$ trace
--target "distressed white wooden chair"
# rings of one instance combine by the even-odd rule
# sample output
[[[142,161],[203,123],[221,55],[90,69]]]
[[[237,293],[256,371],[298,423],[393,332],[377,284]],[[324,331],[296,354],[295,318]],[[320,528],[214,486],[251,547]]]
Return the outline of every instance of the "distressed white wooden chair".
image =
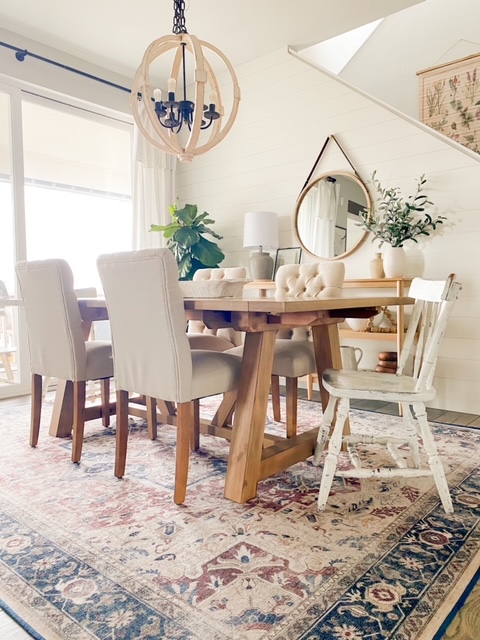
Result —
[[[413,309],[400,358],[396,375],[367,371],[337,370],[329,369],[324,372],[322,383],[331,396],[319,432],[313,463],[319,465],[326,442],[329,441],[318,498],[318,508],[324,510],[330,492],[334,476],[358,478],[381,477],[410,477],[433,476],[444,510],[448,513],[454,512],[445,474],[428,421],[425,403],[435,399],[436,391],[432,384],[440,345],[461,286],[452,273],[445,282],[414,278],[408,294],[416,300]],[[405,436],[343,435],[344,427],[348,416],[351,399],[367,399],[401,404]],[[356,445],[377,444],[386,445],[397,467],[388,467],[376,469],[362,467]],[[347,445],[353,468],[346,470],[337,470],[338,457],[343,443]],[[407,460],[397,447],[408,443],[413,460],[413,466],[407,466]],[[423,444],[427,459],[427,466],[421,467],[419,438]],[[407,365],[412,368],[411,376],[406,373]],[[331,434],[331,427],[335,417],[335,425]]]
[[[170,249],[145,249],[137,251],[98,256],[97,265],[102,282],[111,326],[117,399],[117,416],[115,476],[122,478],[125,472],[128,434],[128,404],[129,392],[139,393],[153,400],[157,398],[177,404],[177,436],[174,500],[178,505],[185,501],[188,472],[190,445],[194,446],[195,432],[200,398],[233,391],[237,388],[242,360],[224,352],[191,349],[185,329],[186,319],[182,294],[178,279],[178,268]]]
[[[110,417],[109,386],[110,379],[113,375],[112,347],[109,341],[85,340],[77,298],[73,284],[73,274],[67,262],[61,259],[25,261],[17,263],[16,268],[27,323],[32,377],[32,400],[30,446],[35,447],[38,442],[42,404],[42,376],[47,380],[54,378],[64,380],[73,385],[74,404],[73,409],[73,429],[72,462],[80,462],[85,421],[101,418],[104,426],[108,426]],[[101,404],[86,407],[86,383],[91,380],[101,380]]]
[[[310,329],[307,327],[277,332],[271,381],[273,417],[277,421],[281,421],[279,378],[285,378],[286,394],[286,429],[287,437],[296,436],[297,429],[298,378],[317,371],[313,342],[309,339]],[[336,297],[341,296],[345,272],[344,262],[325,262],[319,263],[311,263],[284,265],[277,270],[275,281],[275,296],[277,300],[312,298]],[[229,350],[229,353],[242,354],[243,346]]]

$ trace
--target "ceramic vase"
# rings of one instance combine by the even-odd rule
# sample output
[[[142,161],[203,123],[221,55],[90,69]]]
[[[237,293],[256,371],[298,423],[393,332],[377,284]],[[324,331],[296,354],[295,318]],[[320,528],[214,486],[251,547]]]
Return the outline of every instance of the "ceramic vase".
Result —
[[[380,279],[385,277],[383,262],[382,253],[375,253],[375,258],[370,261],[370,273],[372,278],[376,279]]]
[[[405,275],[406,265],[406,256],[403,247],[393,247],[389,245],[383,255],[383,264],[385,275],[385,277],[390,278],[402,277]]]

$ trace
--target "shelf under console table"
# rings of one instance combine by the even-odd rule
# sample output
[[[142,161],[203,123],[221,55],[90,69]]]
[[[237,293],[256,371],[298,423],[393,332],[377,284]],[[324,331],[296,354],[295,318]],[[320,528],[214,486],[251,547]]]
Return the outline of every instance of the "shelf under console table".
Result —
[[[341,329],[339,334],[343,337],[387,341],[391,341],[395,340],[398,354],[400,353],[402,348],[405,334],[405,314],[404,306],[401,305],[396,307],[397,315],[397,331],[394,333],[386,333],[363,331],[356,331],[348,329]],[[383,278],[375,279],[371,278],[357,279],[348,279],[344,281],[344,288],[363,288],[367,289],[390,288],[395,288],[397,296],[404,296],[413,279],[412,277],[400,277],[396,278]]]
[[[386,341],[396,341],[397,353],[400,353],[403,343],[405,331],[404,308],[403,306],[396,307],[397,315],[397,332],[387,333],[363,331],[356,331],[349,329],[341,329],[340,334],[342,337]],[[381,278],[375,279],[371,278],[351,279],[344,280],[344,288],[361,288],[366,289],[395,288],[397,296],[404,296],[413,279],[412,277],[400,277],[396,278]],[[247,283],[243,289],[252,290],[257,290],[260,297],[267,297],[267,292],[275,289],[275,282],[270,280],[258,280]]]
[[[351,329],[340,329],[340,337],[354,339],[362,339],[382,341],[395,341],[398,355],[400,353],[403,345],[405,333],[405,325],[404,306],[400,305],[396,307],[397,315],[397,332],[391,332],[356,331]],[[397,278],[380,278],[376,279],[372,278],[348,279],[344,281],[344,288],[382,289],[395,288],[397,296],[404,296],[413,279],[412,277],[399,277]],[[270,280],[258,280],[247,283],[244,288],[248,290],[257,290],[260,297],[266,297],[268,291],[275,290],[275,282]],[[308,398],[311,400],[313,396],[313,384],[318,382],[318,378],[316,374],[308,374],[307,381]]]

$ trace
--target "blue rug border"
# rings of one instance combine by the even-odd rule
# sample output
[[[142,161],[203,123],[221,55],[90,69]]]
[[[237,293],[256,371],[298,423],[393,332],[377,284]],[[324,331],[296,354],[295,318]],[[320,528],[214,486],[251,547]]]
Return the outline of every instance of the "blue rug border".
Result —
[[[434,636],[433,636],[432,640],[442,640],[446,631],[465,603],[480,579],[480,568],[478,568],[475,574],[449,613],[446,617]]]
[[[25,631],[30,634],[33,639],[38,640],[47,640],[44,636],[40,635],[37,631],[17,614],[16,614],[14,610],[1,599],[0,600],[0,608],[11,618]]]

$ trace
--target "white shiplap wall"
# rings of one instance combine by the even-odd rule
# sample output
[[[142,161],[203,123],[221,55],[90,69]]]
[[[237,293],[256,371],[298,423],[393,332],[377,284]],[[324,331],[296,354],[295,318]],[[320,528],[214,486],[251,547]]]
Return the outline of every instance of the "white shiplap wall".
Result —
[[[242,249],[243,217],[248,210],[274,210],[280,215],[281,247],[298,245],[292,227],[296,199],[326,137],[334,133],[365,182],[375,168],[383,185],[398,186],[408,194],[414,189],[416,179],[425,172],[430,199],[435,203],[435,211],[449,217],[441,232],[407,247],[408,275],[442,278],[454,271],[464,286],[441,351],[435,384],[439,395],[431,406],[454,411],[480,414],[480,165],[477,157],[436,136],[428,130],[327,74],[309,66],[283,49],[236,68],[243,97],[238,118],[231,132],[219,146],[191,163],[180,165],[177,180],[177,194],[181,202],[195,202],[215,219],[215,230],[225,237],[220,243],[226,254],[225,266],[239,264],[247,266],[249,254]],[[369,263],[378,245],[367,242],[353,256],[346,258],[346,277],[369,277]],[[322,172],[349,168],[341,153],[330,147],[319,168]],[[368,367],[378,350],[384,350],[386,344],[362,341],[366,354],[363,363]]]

